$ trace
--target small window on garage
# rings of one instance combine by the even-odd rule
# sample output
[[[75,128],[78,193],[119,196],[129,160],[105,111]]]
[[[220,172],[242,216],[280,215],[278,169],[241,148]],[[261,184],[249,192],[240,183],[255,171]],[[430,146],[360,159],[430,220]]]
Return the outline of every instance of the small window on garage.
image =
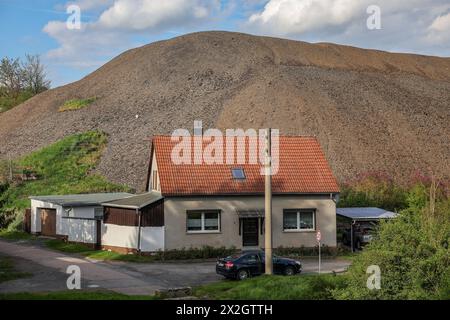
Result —
[[[103,207],[96,207],[98,208],[94,208],[94,217],[97,218],[103,218]]]

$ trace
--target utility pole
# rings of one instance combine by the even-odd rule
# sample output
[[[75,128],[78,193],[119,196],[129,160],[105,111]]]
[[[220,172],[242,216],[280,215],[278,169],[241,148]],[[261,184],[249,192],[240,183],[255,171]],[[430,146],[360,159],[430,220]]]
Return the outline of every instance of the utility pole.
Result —
[[[273,267],[272,244],[272,201],[271,178],[271,128],[266,129],[265,142],[265,207],[265,274],[269,275],[273,275]]]

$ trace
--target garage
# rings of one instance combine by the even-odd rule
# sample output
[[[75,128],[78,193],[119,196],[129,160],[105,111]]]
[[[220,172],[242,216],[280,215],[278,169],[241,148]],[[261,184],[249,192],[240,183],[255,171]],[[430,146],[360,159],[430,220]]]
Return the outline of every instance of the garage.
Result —
[[[53,237],[56,236],[56,209],[40,209],[41,225],[41,234],[45,236],[49,236]]]
[[[101,223],[103,216],[103,208],[100,203],[120,199],[132,196],[131,193],[117,193],[80,194],[68,195],[30,196],[31,203],[30,214],[30,229],[31,233],[41,235],[65,239],[69,242],[84,243],[95,246],[100,244],[101,234]]]

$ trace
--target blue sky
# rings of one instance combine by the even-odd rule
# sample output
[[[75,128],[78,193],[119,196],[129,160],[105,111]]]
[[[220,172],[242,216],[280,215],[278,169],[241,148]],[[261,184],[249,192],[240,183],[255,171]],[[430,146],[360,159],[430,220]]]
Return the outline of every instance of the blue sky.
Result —
[[[53,87],[80,79],[125,50],[158,40],[170,38],[186,33],[205,30],[228,30],[314,42],[331,42],[383,50],[445,56],[450,56],[450,2],[446,0],[231,0],[78,0],[71,1],[51,0],[27,1],[23,0],[0,0],[0,56],[23,57],[25,53],[40,54],[47,68]],[[70,15],[65,12],[68,5],[76,5],[80,9],[81,29],[68,29],[66,22]],[[378,19],[380,28],[368,28],[367,21],[370,17]],[[369,6],[376,3],[380,13],[368,10]]]

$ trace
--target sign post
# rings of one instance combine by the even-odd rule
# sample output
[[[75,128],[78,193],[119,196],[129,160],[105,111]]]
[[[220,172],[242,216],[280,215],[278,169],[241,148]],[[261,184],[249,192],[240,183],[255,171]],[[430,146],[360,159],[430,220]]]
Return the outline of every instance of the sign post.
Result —
[[[321,272],[321,233],[319,229],[316,234],[316,238],[318,243],[318,252],[319,256],[318,271],[319,275]]]

